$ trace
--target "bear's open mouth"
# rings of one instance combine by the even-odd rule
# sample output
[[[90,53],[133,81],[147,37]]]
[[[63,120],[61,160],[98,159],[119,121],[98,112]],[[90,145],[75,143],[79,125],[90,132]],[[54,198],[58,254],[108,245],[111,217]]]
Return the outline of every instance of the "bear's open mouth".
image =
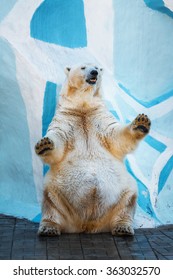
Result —
[[[90,78],[86,80],[86,82],[92,85],[93,85],[97,82],[97,78],[95,77],[91,78]]]

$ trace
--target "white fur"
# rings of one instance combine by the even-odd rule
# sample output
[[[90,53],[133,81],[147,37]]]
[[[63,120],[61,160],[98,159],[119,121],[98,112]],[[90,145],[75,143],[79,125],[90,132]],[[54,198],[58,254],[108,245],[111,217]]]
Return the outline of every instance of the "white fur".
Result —
[[[140,139],[144,138],[144,133],[135,129],[137,125],[136,121],[130,125],[126,126],[119,124],[105,106],[101,97],[101,92],[100,87],[101,83],[102,69],[98,69],[93,65],[88,64],[66,69],[67,78],[62,89],[60,102],[55,115],[48,129],[46,136],[53,141],[54,149],[46,152],[41,155],[42,160],[50,165],[50,170],[46,176],[45,181],[45,187],[46,193],[51,201],[48,206],[46,195],[43,201],[43,219],[40,227],[40,231],[46,228],[44,220],[49,220],[58,225],[58,233],[62,225],[63,231],[70,232],[77,232],[83,231],[75,224],[76,218],[82,226],[89,222],[96,223],[101,220],[105,223],[104,216],[106,217],[111,209],[110,217],[111,221],[106,221],[105,228],[102,222],[100,228],[96,226],[95,229],[89,229],[90,232],[110,230],[114,233],[120,228],[123,231],[125,227],[128,233],[134,232],[131,228],[136,204],[137,188],[136,183],[127,171],[123,162],[124,156],[135,149]],[[92,69],[97,69],[98,73],[97,77],[97,81],[93,86],[87,82]],[[74,218],[71,218],[71,212]]]

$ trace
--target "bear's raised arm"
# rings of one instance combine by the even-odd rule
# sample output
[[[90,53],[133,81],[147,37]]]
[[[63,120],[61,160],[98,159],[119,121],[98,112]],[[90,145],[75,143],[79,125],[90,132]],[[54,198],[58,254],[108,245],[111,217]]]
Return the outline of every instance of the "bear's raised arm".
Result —
[[[113,116],[108,117],[107,119],[105,118],[101,121],[103,126],[103,122],[104,124],[104,130],[102,126],[102,131],[100,134],[100,141],[101,139],[103,145],[109,150],[112,155],[121,160],[129,153],[133,151],[137,146],[140,140],[145,137],[148,133],[150,129],[151,122],[147,116],[143,114],[139,114],[135,119],[134,121],[127,125],[123,125],[117,122],[116,121]]]
[[[37,143],[35,147],[36,154],[41,157],[41,158],[45,164],[46,163],[50,165],[57,163],[58,163],[64,158],[65,154],[72,144],[73,140],[73,129],[71,125],[63,120],[60,116],[55,115],[51,123],[48,128],[46,135],[39,141]]]

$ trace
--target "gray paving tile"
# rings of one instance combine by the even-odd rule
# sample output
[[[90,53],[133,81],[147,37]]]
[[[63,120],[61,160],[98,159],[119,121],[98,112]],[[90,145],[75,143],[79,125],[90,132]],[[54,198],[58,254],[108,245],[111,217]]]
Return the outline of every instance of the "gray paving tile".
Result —
[[[24,219],[20,219],[4,215],[0,215],[0,259],[6,259],[37,260],[41,259],[56,260],[78,260],[82,259],[95,260],[108,259],[116,260],[120,259],[135,260],[156,259],[160,260],[165,259],[173,259],[173,225],[168,225],[153,229],[135,229],[135,237],[121,237],[113,236],[109,233],[93,234],[63,234],[58,237],[37,237],[38,224],[33,223]]]

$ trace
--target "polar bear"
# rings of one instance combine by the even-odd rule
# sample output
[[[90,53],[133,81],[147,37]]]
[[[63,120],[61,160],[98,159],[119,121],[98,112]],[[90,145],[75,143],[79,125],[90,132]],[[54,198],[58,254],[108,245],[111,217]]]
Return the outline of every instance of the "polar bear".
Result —
[[[67,77],[61,91],[61,97],[54,117],[48,128],[47,133],[35,146],[36,154],[42,159],[44,163],[49,164],[50,169],[45,178],[42,208],[42,218],[38,232],[39,235],[60,235],[61,232],[72,233],[89,232],[87,233],[110,232],[114,235],[134,235],[133,222],[135,211],[137,195],[137,188],[136,183],[124,166],[123,161],[125,155],[133,151],[137,146],[140,140],[144,138],[149,131],[151,123],[147,115],[141,114],[137,116],[133,122],[127,125],[120,124],[108,110],[103,102],[101,94],[101,89],[102,69],[92,64],[79,65],[70,68],[66,68]]]

